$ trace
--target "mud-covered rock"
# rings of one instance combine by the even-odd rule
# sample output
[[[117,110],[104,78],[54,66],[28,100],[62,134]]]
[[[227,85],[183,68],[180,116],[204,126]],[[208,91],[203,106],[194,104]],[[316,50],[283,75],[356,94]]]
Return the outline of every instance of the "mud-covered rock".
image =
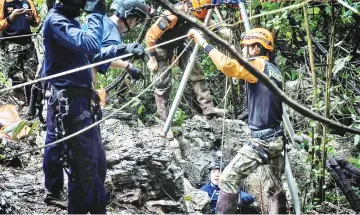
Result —
[[[45,193],[45,189],[43,184],[43,180],[44,180],[41,168],[41,164],[37,164],[36,168],[24,170],[22,169],[18,170],[12,169],[2,170],[0,173],[0,214],[6,213],[7,214],[28,214],[36,212],[37,213],[48,213],[65,214],[66,211],[45,204],[43,201]]]
[[[210,204],[210,199],[207,192],[205,192],[199,189],[194,188],[186,178],[183,178],[183,183],[185,192],[184,193],[184,197],[185,203],[187,210],[187,212],[191,214],[200,212],[205,214],[209,214],[210,212],[210,207],[209,202]]]
[[[224,125],[222,119],[207,120],[203,117],[199,116],[195,116],[191,119],[186,121],[183,125],[183,135],[180,147],[183,154],[183,157],[186,162],[184,169],[186,176],[192,185],[198,188],[209,180],[209,173],[208,168],[211,162],[213,162],[216,158],[216,151],[220,150],[222,151],[223,161],[226,164],[235,156],[237,152],[246,142],[246,137],[249,131],[247,126],[243,121],[237,120],[225,120]],[[225,131],[223,136],[223,126]]]
[[[177,164],[174,153],[166,146],[170,144],[165,140],[151,128],[141,129],[132,128],[127,124],[122,121],[115,119],[105,120],[105,122],[101,129],[106,151],[108,168],[107,175],[106,186],[109,192],[113,194],[113,200],[122,203],[129,203],[141,206],[150,201],[156,201],[163,200],[165,202],[161,207],[156,204],[148,207],[155,208],[153,207],[161,208],[162,211],[167,212],[171,211],[180,213],[184,212],[181,207],[171,204],[166,209],[166,201],[177,201],[183,197],[183,187],[182,180],[183,172]]]

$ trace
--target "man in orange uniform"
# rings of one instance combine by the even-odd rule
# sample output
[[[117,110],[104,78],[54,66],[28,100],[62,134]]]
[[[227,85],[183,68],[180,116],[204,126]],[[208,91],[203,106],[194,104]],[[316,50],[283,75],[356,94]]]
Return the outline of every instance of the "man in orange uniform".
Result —
[[[251,134],[248,143],[241,148],[236,156],[223,171],[220,177],[220,193],[216,210],[218,214],[232,214],[236,212],[238,196],[238,189],[242,179],[246,178],[250,174],[260,165],[264,165],[263,172],[264,188],[267,194],[270,214],[281,214],[286,213],[286,197],[282,189],[281,176],[284,170],[284,162],[281,154],[284,148],[284,144],[282,140],[283,130],[280,124],[282,120],[282,101],[277,98],[271,91],[237,61],[226,56],[205,41],[197,30],[190,30],[189,37],[193,38],[202,47],[203,47],[219,70],[228,76],[246,80],[247,106],[249,117],[248,121]],[[282,87],[282,75],[278,68],[268,61],[269,60],[267,56],[274,48],[273,38],[270,32],[265,29],[260,28],[256,28],[247,32],[241,43],[243,47],[244,56],[247,56],[250,64],[266,75],[280,88]]]
[[[34,80],[38,61],[34,44],[29,36],[17,38],[7,39],[2,40],[0,45],[4,55],[3,70],[5,77],[11,79],[13,85],[19,84],[27,81]],[[36,10],[32,0],[0,0],[0,30],[3,38],[31,34],[31,27],[35,27],[38,26],[40,21]],[[31,85],[25,87],[25,94],[22,89],[14,89],[15,96],[19,99],[25,100],[24,97],[26,94],[27,103],[29,103],[31,91]]]
[[[181,18],[174,15],[170,11],[166,10],[156,22],[151,26],[146,35],[146,43],[148,48],[160,43],[166,42],[186,34],[191,28],[190,24]],[[190,76],[190,80],[192,81],[194,92],[196,94],[197,100],[205,116],[210,117],[216,116],[218,117],[223,116],[225,110],[214,107],[214,105],[210,95],[210,91],[205,81],[205,77],[204,72],[199,62],[196,61]],[[182,40],[178,40],[169,44],[157,48],[150,49],[150,59],[147,65],[152,73],[153,81],[166,70],[170,66],[172,58],[176,57],[176,52],[180,53],[185,47],[185,38]],[[169,113],[169,104],[172,81],[172,75],[170,70],[155,84],[155,96],[157,111],[161,120],[165,122]],[[188,0],[176,5],[177,8],[183,11],[190,11],[191,8],[195,10],[191,13],[196,17],[203,22],[208,12],[203,7],[210,4],[212,0]],[[189,48],[182,56],[179,61],[180,67],[184,72],[193,49]],[[226,28],[223,28],[218,32],[225,37],[230,34],[230,30]],[[171,140],[173,135],[171,131],[167,135]]]

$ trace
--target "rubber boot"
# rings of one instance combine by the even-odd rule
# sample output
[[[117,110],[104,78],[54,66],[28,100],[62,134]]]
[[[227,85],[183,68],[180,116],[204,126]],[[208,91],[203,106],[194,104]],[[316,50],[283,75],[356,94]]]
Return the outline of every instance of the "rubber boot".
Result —
[[[170,90],[168,89],[162,90],[164,89],[155,89],[155,99],[157,108],[157,112],[159,116],[163,123],[165,123],[167,118],[169,114],[169,99]],[[174,140],[174,135],[170,128],[166,136],[166,139],[170,141],[173,140]],[[155,132],[160,135],[163,135],[163,125],[159,126],[158,125],[155,129]]]
[[[237,210],[239,196],[238,192],[237,194],[228,193],[221,191],[220,190],[216,208],[216,214],[235,214]]]
[[[169,92],[168,94],[167,90],[159,89],[155,89],[155,99],[157,108],[157,112],[160,118],[163,122],[165,122],[169,114]]]
[[[45,197],[44,200],[44,201],[46,204],[56,206],[63,209],[67,209],[68,205],[67,199],[66,201],[62,196],[61,193],[55,193],[47,192]]]
[[[282,190],[281,192],[273,195],[269,195],[268,200],[269,198],[269,210],[268,208],[269,214],[286,214],[287,212],[286,201],[287,203],[286,195]]]
[[[210,95],[210,91],[206,84],[205,80],[198,80],[200,81],[195,81],[193,82],[193,86],[194,92],[196,95],[197,100],[206,118],[219,117],[223,117],[226,112],[226,110],[225,109],[221,109],[214,107],[214,105]]]

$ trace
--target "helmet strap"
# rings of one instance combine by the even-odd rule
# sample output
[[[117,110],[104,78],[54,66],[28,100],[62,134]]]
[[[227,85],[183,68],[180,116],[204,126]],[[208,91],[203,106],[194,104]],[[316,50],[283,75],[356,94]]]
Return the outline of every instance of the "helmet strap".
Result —
[[[126,33],[130,31],[131,30],[129,25],[127,21],[127,19],[123,18],[120,19],[124,22],[126,28],[128,29],[122,33]]]

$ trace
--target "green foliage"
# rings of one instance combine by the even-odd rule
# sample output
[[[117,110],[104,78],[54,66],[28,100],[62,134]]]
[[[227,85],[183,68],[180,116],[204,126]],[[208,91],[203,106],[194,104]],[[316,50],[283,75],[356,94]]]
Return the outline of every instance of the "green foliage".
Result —
[[[355,166],[355,167],[360,168],[360,153],[356,158],[352,157],[354,158],[349,158],[348,161]]]
[[[11,84],[10,83],[4,76],[4,75],[1,71],[0,74],[0,88],[1,86],[10,87]]]
[[[175,124],[177,126],[181,126],[185,119],[186,120],[188,117],[179,107],[176,112],[173,120],[173,124]]]
[[[15,128],[12,133],[12,138],[14,139],[18,139],[18,136],[20,133],[24,128],[27,124],[27,122],[23,120],[20,122],[19,122]]]

